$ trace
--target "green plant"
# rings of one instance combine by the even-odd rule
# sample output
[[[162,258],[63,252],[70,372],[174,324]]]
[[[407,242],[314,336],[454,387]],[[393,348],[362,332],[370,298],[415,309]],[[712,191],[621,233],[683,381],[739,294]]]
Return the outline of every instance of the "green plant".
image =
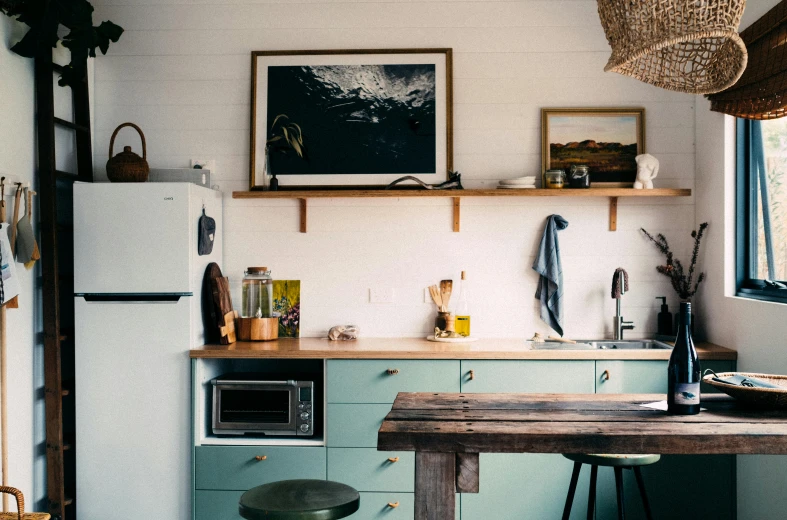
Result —
[[[691,232],[694,243],[691,260],[688,272],[685,272],[682,264],[679,259],[675,259],[666,238],[663,234],[658,234],[654,237],[642,227],[641,230],[656,246],[660,252],[666,256],[666,264],[657,266],[657,271],[662,274],[670,278],[673,287],[682,300],[689,300],[697,291],[700,284],[705,279],[705,273],[700,273],[692,288],[693,279],[702,237],[708,226],[707,221],[699,226],[699,230],[695,230]]]
[[[304,148],[303,135],[300,126],[293,122],[285,122],[290,118],[284,114],[278,114],[271,125],[271,137],[266,142],[267,149],[277,149],[285,153],[287,149],[292,149],[300,158],[304,158]],[[275,142],[280,144],[272,146]]]
[[[29,30],[22,39],[10,49],[23,57],[33,58],[48,49],[55,48],[59,42],[70,51],[71,61],[63,70],[59,82],[61,86],[71,85],[85,78],[87,58],[96,56],[96,48],[100,49],[103,54],[107,52],[110,42],[117,42],[124,29],[110,21],[104,21],[98,26],[93,25],[93,7],[88,0],[0,0],[0,11],[9,16],[29,26]],[[69,31],[61,38],[58,32],[62,26]]]

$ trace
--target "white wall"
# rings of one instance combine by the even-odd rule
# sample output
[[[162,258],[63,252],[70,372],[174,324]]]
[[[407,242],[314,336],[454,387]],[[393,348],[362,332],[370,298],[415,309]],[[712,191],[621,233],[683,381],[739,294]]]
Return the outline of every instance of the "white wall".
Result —
[[[739,350],[738,368],[744,371],[772,373],[787,373],[787,352],[784,341],[787,336],[787,305],[735,298],[734,264],[735,246],[735,123],[733,118],[710,111],[707,100],[698,97],[696,120],[697,146],[696,150],[697,178],[696,217],[697,223],[708,221],[710,225],[704,252],[703,265],[709,279],[702,292],[703,307],[700,320],[710,341]],[[787,456],[738,456],[738,519],[745,520],[782,517],[787,509],[787,496],[783,493],[787,482]],[[742,27],[747,27],[776,4],[778,0],[760,0],[748,3]]]
[[[39,268],[27,272],[22,264],[17,264],[17,272],[20,276],[22,293],[19,298],[19,309],[7,309],[8,394],[9,446],[9,484],[22,490],[29,504],[28,510],[45,496],[45,462],[43,416],[43,373],[42,350],[38,335],[40,329],[40,304],[39,291],[35,283]],[[10,52],[9,47],[23,35],[26,28],[0,14],[0,97],[3,101],[3,108],[0,114],[0,175],[12,175],[22,182],[34,182],[35,163],[35,126],[33,62]],[[11,220],[13,190],[6,189],[7,222]]]
[[[98,0],[96,18],[111,19],[126,29],[121,42],[96,61],[96,166],[101,176],[112,129],[126,120],[137,122],[146,133],[151,167],[185,167],[192,157],[217,159],[216,181],[225,192],[225,273],[231,277],[236,298],[245,265],[269,265],[276,279],[302,279],[302,334],[323,335],[332,324],[357,323],[366,336],[418,336],[430,331],[433,307],[424,303],[423,288],[444,278],[456,279],[463,268],[473,282],[473,331],[486,336],[531,336],[535,330],[546,331],[535,307],[536,276],[530,268],[546,216],[561,213],[571,224],[560,236],[565,271],[567,335],[597,336],[610,331],[615,306],[609,295],[612,272],[621,265],[630,271],[632,288],[623,305],[625,318],[635,320],[638,334],[655,333],[656,296],[668,295],[675,309],[676,300],[667,283],[654,272],[660,255],[638,233],[639,226],[666,233],[681,251],[685,252],[694,218],[693,198],[620,203],[618,232],[608,232],[608,201],[584,199],[463,199],[461,234],[450,233],[450,200],[316,200],[309,203],[309,233],[299,234],[295,201],[232,200],[230,191],[247,189],[251,50],[413,47],[453,47],[455,55],[455,164],[467,186],[494,185],[498,179],[540,172],[540,108],[550,106],[644,106],[647,110],[647,149],[662,160],[660,187],[694,187],[694,97],[654,88],[602,70],[610,52],[592,0],[342,2],[331,0],[246,2],[227,0],[201,5],[174,0]],[[368,304],[368,288],[375,286],[395,288],[395,305]],[[134,134],[121,133],[118,143],[140,146]]]

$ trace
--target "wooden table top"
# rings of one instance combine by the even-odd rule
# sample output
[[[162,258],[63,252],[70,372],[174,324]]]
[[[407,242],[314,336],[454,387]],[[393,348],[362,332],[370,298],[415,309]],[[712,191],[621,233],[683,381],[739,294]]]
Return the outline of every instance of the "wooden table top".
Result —
[[[400,393],[378,432],[378,450],[472,453],[490,452],[503,453],[647,453],[670,454],[787,454],[787,411],[764,411],[742,408],[724,394],[703,395],[701,406],[708,409],[694,416],[677,416],[640,405],[667,399],[664,394],[544,394]]]
[[[498,359],[551,360],[668,360],[671,353],[668,349],[614,350],[558,350],[534,349],[531,343],[518,338],[484,338],[472,343],[435,343],[422,338],[362,338],[351,341],[330,341],[324,338],[289,338],[266,342],[237,342],[230,345],[209,344],[189,351],[190,358],[250,358],[254,359],[275,358],[298,359]],[[737,360],[737,352],[724,347],[708,343],[701,343],[696,345],[700,360]]]

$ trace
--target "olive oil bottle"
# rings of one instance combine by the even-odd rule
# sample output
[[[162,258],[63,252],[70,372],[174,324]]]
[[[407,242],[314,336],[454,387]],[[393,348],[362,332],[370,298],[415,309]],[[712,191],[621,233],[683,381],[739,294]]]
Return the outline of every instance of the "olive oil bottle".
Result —
[[[466,277],[466,272],[462,270],[458,301],[455,310],[455,332],[463,336],[470,336],[471,332],[471,325],[470,312],[468,302],[468,291]]]

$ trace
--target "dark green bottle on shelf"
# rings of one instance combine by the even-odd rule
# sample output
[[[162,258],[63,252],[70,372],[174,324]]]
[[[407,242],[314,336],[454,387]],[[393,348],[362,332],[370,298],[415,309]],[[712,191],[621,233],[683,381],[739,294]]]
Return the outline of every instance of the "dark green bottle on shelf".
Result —
[[[691,415],[700,413],[700,391],[701,369],[698,357],[691,334],[691,302],[680,302],[679,324],[675,343],[668,365],[668,413],[678,415]]]

